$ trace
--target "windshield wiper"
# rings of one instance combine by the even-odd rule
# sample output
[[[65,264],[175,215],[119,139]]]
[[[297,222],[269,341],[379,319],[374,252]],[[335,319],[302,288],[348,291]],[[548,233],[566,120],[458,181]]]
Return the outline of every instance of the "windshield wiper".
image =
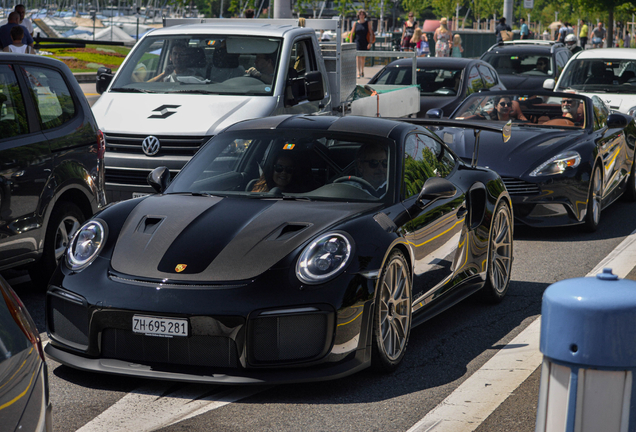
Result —
[[[203,90],[179,90],[175,91],[170,91],[165,93],[183,93],[202,94],[212,94],[217,95],[220,93],[211,91]]]
[[[116,88],[112,88],[111,91],[117,92],[132,93],[156,93],[155,91],[139,89],[137,88],[127,88],[120,87]]]

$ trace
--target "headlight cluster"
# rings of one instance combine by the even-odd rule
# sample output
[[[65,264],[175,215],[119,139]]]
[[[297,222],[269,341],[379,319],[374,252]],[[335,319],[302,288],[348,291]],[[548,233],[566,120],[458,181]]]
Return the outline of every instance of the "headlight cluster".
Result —
[[[581,163],[581,155],[575,151],[568,151],[552,158],[540,165],[540,166],[530,173],[530,176],[554,175],[563,173],[567,168],[575,168]]]
[[[296,265],[296,272],[299,279],[303,282],[309,284],[317,284],[325,282],[334,277],[343,270],[349,261],[352,254],[352,243],[343,233],[329,233],[319,237],[304,249]]]
[[[91,220],[81,227],[74,236],[67,249],[66,262],[68,268],[74,271],[79,271],[87,267],[97,256],[103,247],[106,239],[106,231],[104,225],[96,220]]]

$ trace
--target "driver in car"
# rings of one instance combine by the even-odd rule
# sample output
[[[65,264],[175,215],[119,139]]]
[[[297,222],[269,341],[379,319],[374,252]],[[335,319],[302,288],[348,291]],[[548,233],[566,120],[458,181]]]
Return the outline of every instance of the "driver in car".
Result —
[[[248,75],[261,80],[262,81],[267,84],[271,84],[273,81],[275,69],[274,64],[274,60],[271,55],[265,54],[257,54],[255,59],[254,66],[249,68],[244,72]]]
[[[170,55],[170,59],[171,65],[168,65],[162,73],[148,80],[148,82],[155,82],[159,81],[168,82],[177,82],[177,75],[190,76],[195,75],[195,72],[191,69],[187,67],[188,63],[188,50],[187,46],[178,44],[173,46]]]
[[[580,104],[580,100],[571,98],[563,98],[561,101],[561,108],[563,117],[571,120],[576,125],[582,125],[584,121],[584,116],[582,111],[579,111]]]
[[[387,184],[387,175],[388,159],[386,146],[378,143],[367,143],[359,148],[356,160],[356,168],[358,177],[363,180],[366,184],[352,179],[342,182],[357,187],[372,195],[379,197],[383,196],[386,192]]]

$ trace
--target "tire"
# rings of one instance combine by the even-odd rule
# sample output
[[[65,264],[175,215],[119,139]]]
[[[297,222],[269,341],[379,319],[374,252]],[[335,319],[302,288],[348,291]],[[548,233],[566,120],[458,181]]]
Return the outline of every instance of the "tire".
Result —
[[[602,198],[602,176],[600,167],[597,163],[594,168],[590,184],[588,196],[587,209],[583,227],[585,231],[592,232],[597,230],[600,222]]]
[[[627,180],[626,188],[623,196],[625,200],[633,202],[636,201],[636,175],[635,171],[636,167],[636,158],[632,164],[630,175]]]
[[[372,368],[379,372],[393,372],[399,365],[405,354],[411,329],[412,307],[412,279],[406,259],[400,251],[395,250],[390,255],[381,273],[376,294],[373,321]]]
[[[495,210],[489,238],[486,281],[484,287],[478,292],[480,299],[489,303],[500,303],[507,293],[511,277],[511,272],[513,257],[513,223],[510,208],[506,202],[500,201]]]
[[[49,280],[56,268],[65,251],[67,244],[86,218],[80,209],[76,205],[69,202],[61,202],[56,205],[51,214],[46,232],[43,253],[39,261],[29,269],[29,273],[33,282],[39,286],[46,288]]]

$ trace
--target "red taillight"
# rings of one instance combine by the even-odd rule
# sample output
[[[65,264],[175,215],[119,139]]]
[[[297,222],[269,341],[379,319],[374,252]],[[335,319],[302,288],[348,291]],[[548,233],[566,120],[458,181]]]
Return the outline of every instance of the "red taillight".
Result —
[[[103,160],[105,152],[105,148],[106,144],[105,138],[101,130],[97,130],[97,139],[98,149],[97,153],[98,157],[99,160]]]
[[[45,357],[41,343],[40,337],[35,324],[22,302],[8,283],[0,275],[0,291],[14,320],[28,339],[37,349],[42,360],[45,361]]]

